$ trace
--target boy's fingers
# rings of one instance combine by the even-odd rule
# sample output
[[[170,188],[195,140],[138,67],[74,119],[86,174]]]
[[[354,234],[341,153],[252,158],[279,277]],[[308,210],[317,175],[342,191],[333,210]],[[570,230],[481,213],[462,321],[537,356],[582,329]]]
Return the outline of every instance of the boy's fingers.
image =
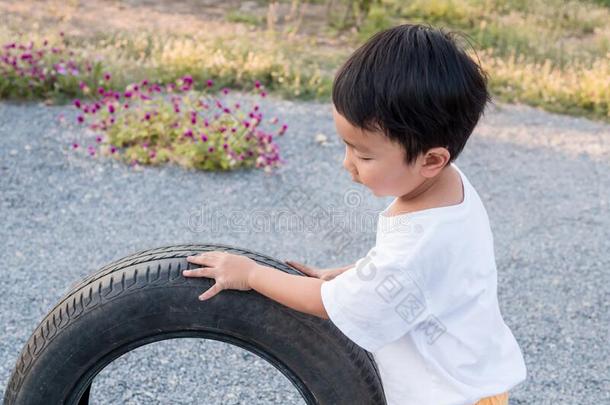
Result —
[[[202,265],[213,263],[215,258],[216,258],[218,252],[214,251],[210,251],[212,252],[205,252],[198,254],[194,256],[187,256],[186,258],[187,262]]]
[[[285,263],[291,266],[296,268],[301,269],[305,266],[297,262],[287,261],[285,261]]]
[[[301,266],[298,262],[286,261],[284,262],[290,266],[297,268],[301,268]]]
[[[200,268],[189,270],[185,270],[182,272],[183,276],[188,277],[211,277],[212,275],[212,271],[210,267],[202,267],[204,268]]]
[[[317,274],[315,270],[308,267],[299,263],[294,262],[286,261],[286,263],[296,268],[303,273],[309,276],[317,277]]]
[[[204,300],[209,299],[218,294],[222,289],[218,283],[215,283],[215,284],[199,296],[199,300],[203,301]]]

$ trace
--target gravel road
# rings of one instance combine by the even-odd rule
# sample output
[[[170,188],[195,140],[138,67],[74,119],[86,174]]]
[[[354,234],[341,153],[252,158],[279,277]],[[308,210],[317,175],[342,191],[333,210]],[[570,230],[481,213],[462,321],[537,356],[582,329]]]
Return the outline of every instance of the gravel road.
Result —
[[[377,212],[391,202],[391,197],[377,198],[342,170],[343,147],[336,135],[329,104],[293,102],[267,97],[259,102],[266,119],[275,115],[290,128],[277,142],[287,165],[270,175],[259,170],[212,173],[190,171],[174,166],[137,170],[114,161],[90,157],[69,149],[74,140],[89,144],[93,137],[74,125],[75,110],[71,107],[0,103],[0,264],[0,288],[4,299],[0,302],[0,395],[2,395],[19,352],[38,323],[71,284],[109,262],[140,250],[179,243],[224,243],[322,267],[350,264],[366,253],[373,243]],[[491,106],[456,163],[475,186],[488,211],[495,239],[499,299],[503,315],[524,350],[529,379],[511,391],[510,404],[610,404],[610,245],[610,218],[608,207],[610,184],[610,125],[557,115],[520,105]],[[260,403],[302,403],[296,391],[279,371],[251,354],[220,342],[185,339],[160,342],[139,348],[111,364],[94,380],[92,404],[196,403],[215,404]],[[280,226],[277,218],[284,211],[308,220],[309,226]],[[348,215],[331,230],[322,217],[335,208]],[[319,132],[328,136],[327,146],[314,141]],[[61,124],[58,115],[65,114],[66,122]]]

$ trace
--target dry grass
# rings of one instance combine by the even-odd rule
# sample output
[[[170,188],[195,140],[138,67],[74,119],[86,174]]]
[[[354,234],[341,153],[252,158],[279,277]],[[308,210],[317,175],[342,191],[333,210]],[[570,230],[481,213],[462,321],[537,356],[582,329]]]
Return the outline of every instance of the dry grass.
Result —
[[[22,1],[0,1],[3,22],[0,26],[0,42],[14,40],[18,31],[36,42],[63,30],[75,51],[84,58],[103,59],[115,78],[117,86],[146,78],[167,82],[189,73],[197,80],[212,78],[221,83],[239,88],[259,79],[273,92],[286,97],[328,99],[333,72],[354,48],[375,31],[403,22],[425,22],[467,33],[473,41],[483,66],[490,73],[492,93],[502,101],[519,101],[557,112],[582,115],[610,121],[610,52],[610,29],[605,22],[610,19],[608,8],[590,2],[567,0],[413,0],[408,2],[386,0],[374,7],[359,32],[336,32],[329,23],[325,4],[307,4],[301,8],[294,8],[292,0],[281,1],[273,11],[264,2],[212,1],[133,1],[128,4],[117,1],[53,1],[42,2]]]

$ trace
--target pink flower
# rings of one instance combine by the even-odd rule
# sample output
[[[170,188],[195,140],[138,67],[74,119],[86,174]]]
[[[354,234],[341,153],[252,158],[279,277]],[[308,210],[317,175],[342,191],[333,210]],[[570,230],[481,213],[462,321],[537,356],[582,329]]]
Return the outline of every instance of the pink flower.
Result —
[[[260,96],[264,98],[265,96],[266,98],[267,93],[265,91],[261,91],[263,92],[260,92]]]
[[[211,145],[208,149],[208,152],[214,152],[215,148],[212,146]]]
[[[113,114],[115,112],[115,108],[111,103],[110,105],[109,103],[108,108],[109,113]]]
[[[109,81],[111,78],[111,74],[109,73],[105,73],[104,76],[104,80]]]
[[[187,129],[183,134],[185,137],[189,137],[193,138],[193,133],[191,129]]]
[[[132,92],[128,91],[127,90],[124,94],[124,97],[127,98],[131,98],[132,96]]]
[[[223,88],[223,94],[227,95],[229,93],[229,89],[227,88]]]
[[[98,94],[103,95],[105,95],[105,89],[103,87],[99,87],[98,90]]]
[[[77,118],[78,123],[83,123],[84,121],[84,117],[81,115],[80,114]]]
[[[257,89],[261,87],[261,84],[259,80],[256,80],[254,84]]]
[[[73,143],[72,146],[73,149],[77,149],[79,146],[79,144],[77,143]]]
[[[76,108],[80,109],[81,107],[81,101],[79,99],[75,99],[73,103]]]
[[[228,148],[228,144],[226,143],[225,144],[224,142],[223,147],[225,150]]]
[[[286,124],[283,124],[281,128],[278,133],[279,135],[283,135],[284,134],[288,127]]]
[[[114,154],[116,151],[117,150],[115,146],[113,145],[111,145],[110,150],[111,154]]]
[[[228,114],[232,113],[230,112],[232,111],[228,108],[224,108],[224,109],[223,111]]]
[[[208,140],[208,136],[207,138],[206,134],[202,133],[201,136],[201,138],[202,142],[206,142]]]
[[[101,143],[102,141],[102,137],[100,136],[96,136],[96,141],[97,143]]]
[[[213,80],[207,80],[207,85],[208,87],[212,87],[213,85]]]

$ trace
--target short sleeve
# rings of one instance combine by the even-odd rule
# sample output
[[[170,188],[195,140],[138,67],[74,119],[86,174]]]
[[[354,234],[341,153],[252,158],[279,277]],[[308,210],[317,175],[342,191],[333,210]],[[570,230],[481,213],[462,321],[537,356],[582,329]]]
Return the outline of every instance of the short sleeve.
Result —
[[[354,267],[321,285],[322,302],[331,321],[351,340],[369,352],[375,352],[383,346],[399,338],[412,329],[427,313],[426,299],[416,272],[416,255],[397,255],[391,250],[375,246],[362,258],[357,261]]]

